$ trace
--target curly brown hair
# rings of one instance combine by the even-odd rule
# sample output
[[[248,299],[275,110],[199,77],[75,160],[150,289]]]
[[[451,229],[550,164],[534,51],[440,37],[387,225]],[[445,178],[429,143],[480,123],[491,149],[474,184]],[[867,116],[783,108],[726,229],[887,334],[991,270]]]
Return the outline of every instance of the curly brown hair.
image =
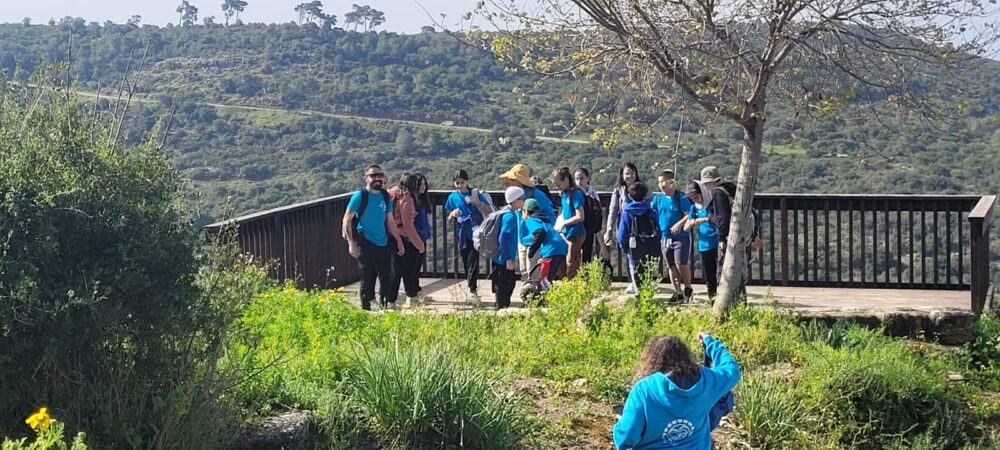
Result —
[[[644,349],[638,364],[638,369],[633,380],[634,383],[656,372],[661,372],[670,377],[678,384],[692,385],[699,380],[701,371],[700,365],[695,363],[690,349],[679,337],[672,335],[657,335],[650,339]]]

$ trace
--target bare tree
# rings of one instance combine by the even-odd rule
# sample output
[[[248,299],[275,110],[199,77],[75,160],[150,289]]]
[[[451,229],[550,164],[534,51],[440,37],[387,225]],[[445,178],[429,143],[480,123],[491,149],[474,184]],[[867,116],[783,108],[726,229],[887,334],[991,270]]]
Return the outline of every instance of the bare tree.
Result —
[[[997,40],[995,1],[955,0],[773,0],[752,2],[737,0],[539,0],[524,10],[520,1],[487,0],[464,19],[481,18],[503,32],[482,34],[480,27],[470,27],[468,36],[481,36],[481,44],[508,63],[551,77],[575,77],[587,89],[585,97],[596,105],[590,113],[618,119],[615,132],[652,124],[647,118],[694,106],[708,112],[709,118],[738,124],[742,131],[742,154],[727,246],[715,314],[722,320],[737,300],[745,275],[751,205],[756,190],[768,102],[775,99],[806,112],[832,110],[847,104],[892,105],[903,111],[921,110],[932,123],[940,117],[933,114],[950,101],[922,88],[930,78],[948,86],[934,91],[955,94],[963,89],[963,75]],[[622,98],[628,98],[632,106],[622,108]]]

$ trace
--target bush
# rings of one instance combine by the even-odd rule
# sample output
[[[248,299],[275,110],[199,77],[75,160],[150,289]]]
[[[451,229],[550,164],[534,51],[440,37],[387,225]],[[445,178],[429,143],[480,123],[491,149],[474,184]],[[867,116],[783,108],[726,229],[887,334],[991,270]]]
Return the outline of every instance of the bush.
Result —
[[[524,411],[519,407],[517,398],[500,390],[484,371],[459,362],[439,348],[413,346],[401,351],[398,343],[390,348],[362,349],[352,362],[352,373],[348,382],[357,402],[383,438],[392,445],[407,448],[426,446],[451,446],[486,449],[512,449],[528,432]]]
[[[843,444],[865,448],[881,448],[902,441],[936,442],[943,448],[957,448],[968,440],[964,426],[968,414],[959,394],[948,387],[943,373],[933,369],[921,355],[906,348],[902,342],[883,337],[877,332],[854,327],[848,329],[843,348],[837,349],[826,346],[813,346],[805,353],[801,373],[802,388],[810,403],[825,419],[828,424],[835,424]]]
[[[733,414],[740,426],[748,435],[750,444],[755,448],[783,448],[794,442],[797,432],[804,423],[805,408],[801,399],[797,398],[794,392],[788,388],[787,381],[765,376],[748,376],[741,380],[735,394],[738,400]]]
[[[0,349],[0,433],[25,434],[20,415],[31,405],[52,404],[69,429],[85,429],[100,447],[191,448],[208,447],[229,438],[226,432],[240,417],[219,400],[231,383],[214,364],[223,350],[228,323],[239,314],[252,295],[236,285],[219,286],[219,271],[208,271],[199,276],[198,237],[184,207],[178,176],[152,144],[126,149],[109,143],[112,127],[102,125],[77,101],[47,88],[23,89],[5,92],[0,108],[0,282]],[[231,269],[230,260],[219,264]]]

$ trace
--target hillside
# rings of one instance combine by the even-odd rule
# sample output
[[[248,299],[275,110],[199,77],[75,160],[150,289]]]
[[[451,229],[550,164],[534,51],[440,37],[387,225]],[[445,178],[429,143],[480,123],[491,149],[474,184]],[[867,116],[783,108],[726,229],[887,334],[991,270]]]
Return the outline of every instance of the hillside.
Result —
[[[273,25],[165,27],[101,24],[66,19],[56,25],[0,25],[0,68],[17,80],[26,81],[40,68],[39,61],[67,61],[72,37],[72,75],[81,91],[103,94],[103,108],[128,66],[137,67],[148,45],[148,51],[127,126],[129,142],[146,138],[158,121],[175,110],[165,151],[187,180],[200,225],[223,217],[351,190],[360,183],[359,166],[370,161],[382,162],[393,175],[409,170],[428,173],[434,188],[446,188],[455,168],[466,167],[482,187],[496,187],[494,174],[521,160],[543,173],[558,165],[594,167],[598,188],[612,184],[621,159],[635,160],[648,177],[655,168],[673,165],[674,147],[679,144],[677,162],[684,175],[694,176],[702,165],[717,164],[728,174],[735,175],[740,142],[738,130],[725,126],[704,127],[699,117],[668,117],[656,134],[667,134],[667,141],[647,136],[630,137],[610,152],[597,142],[589,143],[589,130],[568,131],[578,112],[567,99],[569,83],[536,80],[527,75],[507,70],[490,56],[440,32],[409,35],[321,30],[313,25]],[[885,117],[892,131],[865,117],[800,117],[776,105],[769,120],[760,188],[766,191],[868,193],[968,193],[999,192],[1000,102],[1000,63],[986,60],[972,85],[981,86],[982,96],[963,102],[958,121],[935,128],[913,117]],[[574,142],[538,141],[535,136],[563,137],[569,133]]]

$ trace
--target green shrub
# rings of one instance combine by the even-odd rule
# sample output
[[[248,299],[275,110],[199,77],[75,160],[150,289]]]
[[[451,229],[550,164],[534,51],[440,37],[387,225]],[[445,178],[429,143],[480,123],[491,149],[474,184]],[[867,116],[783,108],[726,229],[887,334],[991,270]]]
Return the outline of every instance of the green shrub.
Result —
[[[35,404],[49,404],[71,430],[86,430],[97,447],[199,448],[226,441],[232,423],[240,420],[220,399],[231,382],[214,364],[224,349],[225,331],[253,294],[232,285],[216,286],[213,292],[198,283],[214,279],[208,272],[199,276],[201,244],[184,205],[178,175],[152,143],[126,148],[111,143],[113,125],[107,126],[73,98],[44,87],[33,89],[6,85],[0,108],[0,284],[0,408],[0,434],[24,434],[21,413]]]
[[[64,424],[50,417],[46,407],[42,407],[25,421],[36,433],[35,438],[29,441],[29,437],[17,440],[5,439],[0,443],[0,450],[87,450],[89,446],[85,445],[86,434],[78,433],[71,442],[67,442],[64,435]]]
[[[824,414],[827,425],[833,425],[844,444],[864,448],[880,448],[903,441],[937,442],[944,448],[955,448],[968,440],[964,426],[968,413],[959,394],[947,386],[944,374],[932,369],[923,356],[907,348],[900,341],[887,338],[874,331],[853,327],[848,329],[844,347],[837,349],[826,346],[812,346],[805,352],[801,372],[802,387],[812,407]]]
[[[442,446],[456,446],[487,449],[510,449],[529,432],[517,398],[502,391],[487,375],[485,371],[462,363],[437,347],[406,346],[403,350],[398,344],[390,348],[360,349],[351,366],[351,375],[347,380],[354,398],[374,426],[391,445],[408,448],[425,445]]]
[[[743,378],[737,387],[735,395],[737,399],[734,416],[739,425],[748,435],[750,444],[755,448],[771,449],[788,447],[794,442],[797,432],[805,422],[804,417],[806,411],[802,400],[796,397],[795,392],[788,387],[787,381],[767,376],[748,376]]]

